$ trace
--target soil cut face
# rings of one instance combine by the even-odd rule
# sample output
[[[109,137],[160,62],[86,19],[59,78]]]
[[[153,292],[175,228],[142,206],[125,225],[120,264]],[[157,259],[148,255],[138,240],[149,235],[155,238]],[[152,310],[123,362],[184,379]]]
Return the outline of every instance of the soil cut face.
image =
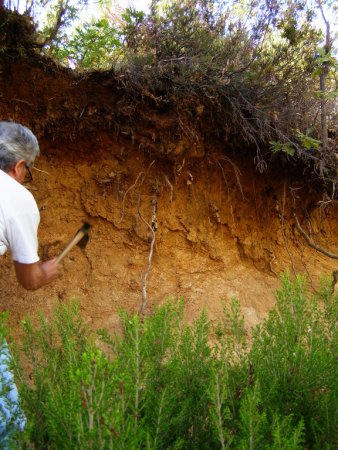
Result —
[[[286,270],[307,275],[312,291],[319,289],[320,277],[337,269],[337,260],[328,257],[308,245],[296,226],[292,213],[294,206],[302,227],[316,245],[338,254],[337,206],[335,202],[323,203],[323,192],[315,188],[308,175],[286,168],[278,161],[272,161],[267,171],[261,175],[256,169],[252,159],[239,148],[215,140],[189,146],[184,134],[176,141],[162,140],[162,147],[156,149],[157,136],[174,124],[177,118],[147,110],[140,111],[140,119],[128,124],[127,113],[117,126],[110,111],[120,111],[123,94],[104,78],[79,78],[66,71],[48,67],[41,62],[15,60],[7,63],[0,106],[0,118],[18,121],[30,127],[38,136],[41,149],[29,188],[37,200],[41,216],[39,235],[41,259],[47,259],[59,254],[85,220],[92,224],[90,240],[85,250],[75,248],[62,262],[61,276],[56,282],[38,291],[28,293],[16,283],[13,265],[9,255],[1,259],[0,286],[0,309],[10,311],[10,324],[18,331],[20,322],[27,314],[35,318],[40,309],[48,318],[56,303],[78,298],[84,318],[95,328],[117,329],[119,307],[136,313],[142,306],[142,288],[146,289],[147,298],[146,313],[150,314],[154,307],[163,303],[169,298],[184,298],[186,319],[193,320],[205,309],[211,322],[218,322],[224,305],[236,296],[241,304],[247,329],[262,320],[274,303],[274,292],[280,285],[280,273]],[[151,245],[155,235],[153,251]]]

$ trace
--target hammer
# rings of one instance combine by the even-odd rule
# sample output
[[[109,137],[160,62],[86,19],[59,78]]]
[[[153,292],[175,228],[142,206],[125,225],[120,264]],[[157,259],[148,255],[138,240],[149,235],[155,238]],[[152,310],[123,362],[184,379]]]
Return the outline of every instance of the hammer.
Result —
[[[88,233],[91,226],[88,222],[84,222],[83,226],[79,229],[74,237],[69,243],[59,256],[56,259],[57,263],[60,263],[62,259],[66,256],[75,245],[77,245],[81,248],[84,249],[88,243],[89,237]]]

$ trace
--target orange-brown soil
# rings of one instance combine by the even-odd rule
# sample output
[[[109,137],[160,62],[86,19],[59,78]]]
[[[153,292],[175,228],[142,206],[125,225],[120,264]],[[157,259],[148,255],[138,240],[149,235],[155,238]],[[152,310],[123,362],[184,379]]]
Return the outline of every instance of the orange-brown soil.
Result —
[[[51,258],[60,252],[84,221],[92,223],[91,238],[85,250],[76,248],[63,260],[61,274],[57,282],[36,292],[27,292],[17,284],[10,256],[1,257],[0,288],[0,309],[10,311],[10,323],[17,332],[21,320],[28,314],[35,317],[40,309],[48,317],[57,303],[72,298],[78,298],[83,316],[94,328],[103,327],[113,330],[117,328],[119,307],[136,312],[140,309],[142,287],[150,255],[151,263],[146,285],[148,314],[169,297],[183,297],[187,320],[193,319],[205,308],[211,321],[217,321],[222,312],[223,303],[228,304],[232,296],[239,299],[248,329],[264,318],[274,303],[274,292],[280,285],[279,275],[283,271],[306,273],[311,290],[318,290],[321,275],[337,270],[337,260],[327,257],[309,246],[296,228],[290,209],[295,205],[301,225],[316,244],[338,254],[337,207],[336,202],[322,203],[323,192],[312,183],[309,175],[286,167],[276,160],[271,162],[266,172],[261,175],[256,169],[252,158],[239,147],[212,139],[192,145],[183,130],[170,139],[170,129],[179,128],[178,118],[171,114],[157,114],[155,109],[140,108],[138,119],[129,120],[123,88],[119,90],[107,74],[96,76],[80,77],[41,61],[11,60],[3,64],[0,106],[0,119],[11,119],[28,125],[39,137],[41,152],[29,188],[36,198],[41,214],[41,224],[39,230],[40,254],[42,259]],[[154,254],[150,254],[152,210],[152,200],[157,202]]]

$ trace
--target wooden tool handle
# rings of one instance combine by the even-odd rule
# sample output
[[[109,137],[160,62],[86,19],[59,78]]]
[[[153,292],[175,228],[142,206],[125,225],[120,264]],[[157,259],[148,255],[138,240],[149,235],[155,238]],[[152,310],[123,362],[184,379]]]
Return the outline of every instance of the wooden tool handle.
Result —
[[[62,252],[56,259],[57,263],[61,263],[60,262],[70,251],[87,233],[84,231],[80,230],[73,239]]]

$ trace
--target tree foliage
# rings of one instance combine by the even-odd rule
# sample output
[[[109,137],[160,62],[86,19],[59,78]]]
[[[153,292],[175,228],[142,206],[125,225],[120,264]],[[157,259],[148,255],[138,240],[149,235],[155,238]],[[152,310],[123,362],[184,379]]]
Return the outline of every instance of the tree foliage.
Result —
[[[81,12],[88,4],[88,0],[32,0],[20,1],[4,0],[4,6],[12,10],[32,19],[38,31],[37,39],[40,46],[47,49],[55,47],[61,43],[70,26],[71,26]]]
[[[119,31],[110,24],[107,19],[102,18],[92,23],[86,23],[81,27],[77,27],[73,35],[67,39],[66,45],[57,47],[52,51],[55,57],[66,65],[71,65],[79,69],[109,69],[118,54],[118,50],[121,46],[121,42],[119,38]]]

